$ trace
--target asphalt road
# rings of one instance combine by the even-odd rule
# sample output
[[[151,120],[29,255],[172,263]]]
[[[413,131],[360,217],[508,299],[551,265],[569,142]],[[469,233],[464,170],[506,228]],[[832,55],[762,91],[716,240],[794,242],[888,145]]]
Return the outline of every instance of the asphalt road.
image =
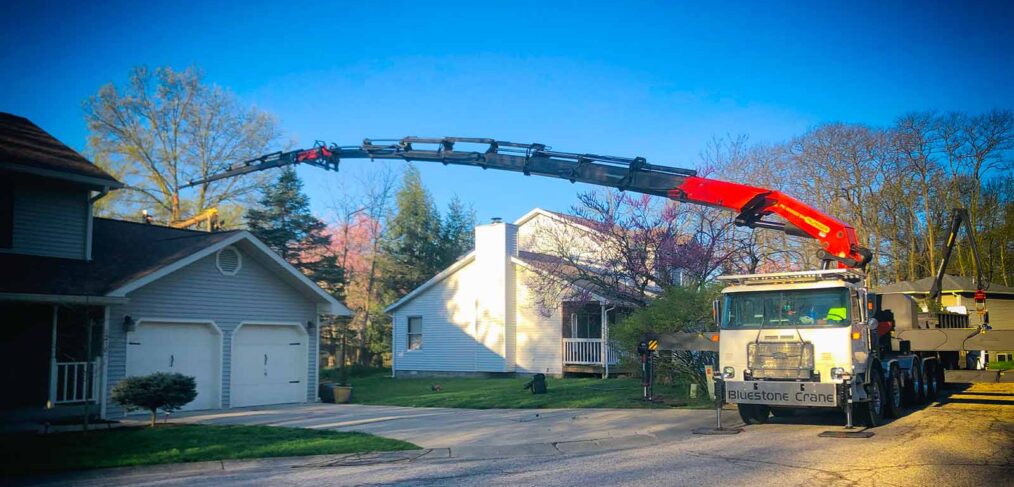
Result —
[[[711,422],[713,411],[674,411],[682,420],[673,426],[658,425],[649,433],[587,442],[542,444],[537,448],[482,448],[478,444],[468,448],[429,451],[425,456],[403,454],[360,458],[318,458],[297,463],[237,466],[223,470],[196,469],[190,472],[155,468],[36,479],[62,485],[232,486],[237,485],[583,485],[714,485],[941,486],[950,485],[991,486],[1014,485],[1014,384],[980,384],[874,429],[872,438],[822,438],[817,435],[826,430],[839,430],[840,416],[824,414],[775,419],[770,424],[746,427],[740,435],[704,436],[691,434],[690,427]],[[665,418],[653,414],[652,421],[661,421]]]

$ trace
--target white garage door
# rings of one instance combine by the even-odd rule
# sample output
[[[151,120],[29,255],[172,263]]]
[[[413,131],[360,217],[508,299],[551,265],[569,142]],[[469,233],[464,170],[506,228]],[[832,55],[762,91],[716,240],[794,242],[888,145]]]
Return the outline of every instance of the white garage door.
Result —
[[[197,394],[196,399],[181,409],[188,410],[210,409],[220,407],[221,359],[221,337],[218,331],[210,324],[174,323],[142,323],[137,326],[136,331],[128,333],[127,362],[127,376],[145,375],[156,372],[176,372],[196,378]]]
[[[303,402],[307,401],[307,335],[301,327],[281,325],[258,325],[244,324],[235,333],[233,340],[231,393],[231,407],[286,403]]]

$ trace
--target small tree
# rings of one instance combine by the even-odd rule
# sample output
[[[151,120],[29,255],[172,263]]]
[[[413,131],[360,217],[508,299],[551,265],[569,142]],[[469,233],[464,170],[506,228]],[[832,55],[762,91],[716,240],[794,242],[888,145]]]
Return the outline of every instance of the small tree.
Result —
[[[155,427],[157,410],[172,411],[178,409],[194,400],[197,395],[195,378],[178,373],[169,373],[160,372],[144,376],[129,377],[119,382],[112,390],[111,398],[125,407],[129,410],[140,409],[150,410],[151,415],[151,426]]]
[[[671,287],[664,294],[647,306],[639,309],[609,329],[611,343],[618,350],[634,350],[641,339],[648,334],[661,334],[679,332],[698,332],[714,330],[714,320],[712,316],[712,299],[718,295],[719,288],[716,284],[703,287]],[[704,373],[704,365],[714,360],[714,354],[706,352],[680,351],[672,351],[671,360],[659,361],[657,376],[666,381],[696,383],[705,388],[708,380]]]

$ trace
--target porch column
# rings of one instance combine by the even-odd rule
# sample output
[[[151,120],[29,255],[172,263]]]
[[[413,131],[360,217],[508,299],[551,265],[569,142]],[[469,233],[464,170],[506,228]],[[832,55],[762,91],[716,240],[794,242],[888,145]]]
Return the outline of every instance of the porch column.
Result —
[[[603,378],[607,378],[609,373],[608,368],[608,326],[608,315],[605,303],[600,301],[601,336],[600,341],[600,357],[603,369]]]
[[[49,398],[47,402],[47,408],[51,408],[56,404],[58,371],[56,355],[57,347],[57,334],[58,312],[58,305],[53,304],[52,309],[51,338],[50,365]]]

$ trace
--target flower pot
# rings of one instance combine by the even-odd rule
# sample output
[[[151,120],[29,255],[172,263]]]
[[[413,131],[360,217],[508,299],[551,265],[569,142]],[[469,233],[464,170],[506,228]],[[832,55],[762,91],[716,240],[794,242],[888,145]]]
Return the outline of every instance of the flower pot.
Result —
[[[340,404],[348,402],[351,396],[352,390],[352,386],[346,386],[334,385],[333,390],[334,402]]]

